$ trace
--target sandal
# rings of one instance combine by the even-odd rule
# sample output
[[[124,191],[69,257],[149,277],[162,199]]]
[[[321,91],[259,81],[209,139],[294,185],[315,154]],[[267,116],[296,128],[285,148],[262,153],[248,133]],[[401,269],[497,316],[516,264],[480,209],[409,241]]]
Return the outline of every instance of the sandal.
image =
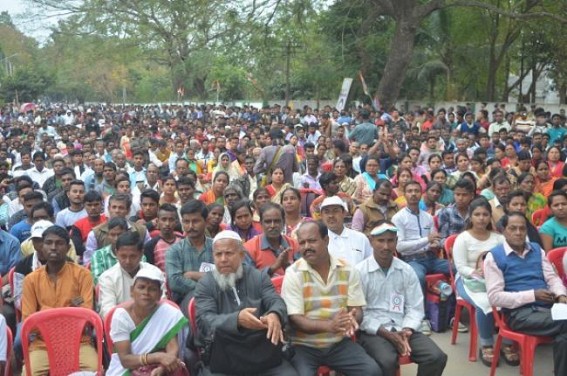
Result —
[[[491,347],[483,347],[479,349],[479,357],[484,365],[488,367],[491,367],[494,357],[493,348]]]
[[[519,366],[520,362],[519,354],[517,350],[515,349],[513,345],[509,345],[505,346],[502,346],[501,351],[501,356],[503,356],[504,360],[508,365],[513,366]]]

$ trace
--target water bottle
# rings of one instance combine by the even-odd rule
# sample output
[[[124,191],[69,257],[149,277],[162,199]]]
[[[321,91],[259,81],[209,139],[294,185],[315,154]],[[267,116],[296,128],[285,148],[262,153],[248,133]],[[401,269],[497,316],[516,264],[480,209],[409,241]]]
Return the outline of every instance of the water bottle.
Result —
[[[439,290],[441,299],[445,299],[452,295],[453,291],[453,290],[450,284],[445,281],[441,280],[436,283],[436,286],[438,290]]]

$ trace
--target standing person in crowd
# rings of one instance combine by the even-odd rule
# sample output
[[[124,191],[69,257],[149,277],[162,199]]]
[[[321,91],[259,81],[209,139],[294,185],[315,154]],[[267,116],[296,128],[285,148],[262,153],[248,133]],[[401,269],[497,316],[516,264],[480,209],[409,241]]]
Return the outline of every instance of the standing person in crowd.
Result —
[[[254,167],[254,171],[257,175],[262,173],[270,177],[275,168],[281,168],[284,174],[284,183],[293,184],[293,173],[299,171],[298,161],[297,161],[295,148],[291,145],[284,145],[283,134],[281,131],[275,129],[270,131],[270,138],[274,144],[263,147]]]

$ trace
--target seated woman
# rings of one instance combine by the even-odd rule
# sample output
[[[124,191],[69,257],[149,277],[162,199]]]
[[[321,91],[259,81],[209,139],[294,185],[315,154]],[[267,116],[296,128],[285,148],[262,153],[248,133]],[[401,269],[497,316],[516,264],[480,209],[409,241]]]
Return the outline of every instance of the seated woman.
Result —
[[[452,190],[448,188],[447,183],[446,185],[448,175],[446,171],[442,169],[437,169],[433,171],[432,170],[431,175],[432,181],[436,182],[442,185],[442,191],[438,201],[441,205],[447,206],[454,203],[454,195]]]
[[[362,174],[358,175],[354,180],[356,184],[356,188],[353,196],[353,200],[357,203],[361,203],[365,201],[370,197],[371,197],[376,185],[376,183],[380,178],[379,170],[380,168],[380,161],[378,155],[370,155],[367,159]]]
[[[550,174],[550,170],[548,165],[546,161],[542,161],[537,164],[536,168],[535,191],[536,193],[540,193],[544,196],[547,197],[551,194],[555,180],[558,180]]]
[[[553,216],[544,223],[540,228],[539,232],[543,243],[543,247],[546,253],[555,248],[567,246],[567,193],[563,191],[553,191],[548,198],[548,204]]]
[[[207,205],[208,212],[206,228],[205,233],[207,237],[213,238],[220,232],[224,230],[226,226],[222,223],[223,218],[225,210],[224,206],[220,204],[215,203]]]
[[[223,171],[219,171],[214,175],[213,182],[211,188],[204,193],[198,199],[206,204],[218,203],[224,205],[225,205],[224,192],[229,183],[229,176],[227,172]]]
[[[518,212],[523,214],[527,216],[527,207],[526,194],[521,190],[517,190],[510,192],[507,196],[507,200],[503,203],[504,209],[505,214],[509,214],[514,212]],[[536,227],[528,220],[527,223],[527,241],[539,244],[543,249],[543,244],[540,236]],[[504,228],[503,223],[504,218],[501,218],[496,224],[496,228],[498,232],[503,233]]]
[[[166,303],[159,303],[162,295],[161,287],[164,282],[162,273],[158,273],[151,269],[142,269],[136,274],[131,291],[132,300],[123,306],[116,309],[113,316],[110,331],[111,338],[114,343],[115,353],[112,354],[106,376],[120,376],[136,371],[152,376],[169,375],[188,375],[187,371],[184,365],[178,357],[179,349],[177,335],[188,322],[180,310]]]
[[[253,193],[253,197],[254,209],[255,209],[253,217],[253,222],[260,226],[260,218],[259,214],[261,206],[270,201],[270,196],[268,191],[265,187],[261,187],[256,189]]]
[[[394,201],[398,206],[399,208],[403,208],[407,206],[406,197],[405,199],[404,193],[405,187],[408,182],[412,181],[412,174],[410,169],[404,167],[400,167],[396,172],[397,182],[397,187],[393,189],[396,196],[396,198]]]
[[[425,193],[422,197],[419,203],[419,209],[428,212],[430,215],[435,216],[439,213],[440,210],[444,208],[444,206],[438,202],[443,188],[441,184],[433,181],[429,183],[428,182]]]
[[[547,207],[547,200],[542,194],[538,193],[534,193],[535,182],[535,178],[533,174],[529,172],[526,172],[519,175],[517,179],[517,184],[519,189],[524,193],[527,200],[527,205],[526,214],[529,221],[531,222],[533,213],[538,210],[543,209]]]
[[[480,339],[481,346],[479,353],[482,363],[490,368],[493,357],[494,333],[494,321],[491,308],[484,285],[483,258],[484,254],[504,241],[504,237],[492,230],[492,209],[488,201],[481,196],[472,201],[469,207],[468,214],[469,220],[464,232],[457,236],[453,249],[453,257],[455,266],[457,270],[456,283],[456,288],[459,296],[474,306],[476,310],[476,318]],[[509,344],[504,344],[503,349],[505,361],[510,364],[520,364],[518,355]]]
[[[270,196],[271,202],[275,203],[280,204],[281,200],[281,196],[284,190],[291,186],[290,184],[285,182],[285,177],[283,169],[281,167],[277,167],[272,171],[271,178],[271,184],[265,187]]]
[[[311,220],[311,218],[309,217],[302,216],[300,212],[301,200],[301,195],[299,190],[290,187],[283,191],[281,205],[283,207],[285,215],[284,218],[285,222],[283,234],[297,239],[296,235],[296,231],[303,222]],[[332,173],[323,173],[327,175]]]
[[[240,199],[234,203],[229,207],[231,219],[231,223],[228,229],[238,233],[244,243],[245,242],[262,233],[261,225],[253,223],[253,216],[254,212],[252,203],[247,199]]]

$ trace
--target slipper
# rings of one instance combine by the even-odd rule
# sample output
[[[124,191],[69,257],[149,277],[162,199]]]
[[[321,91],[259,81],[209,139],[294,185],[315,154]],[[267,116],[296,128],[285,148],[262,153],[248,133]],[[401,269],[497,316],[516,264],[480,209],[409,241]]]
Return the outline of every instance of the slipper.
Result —
[[[506,363],[511,366],[519,366],[520,362],[519,354],[517,350],[511,345],[507,345],[509,346],[503,346],[500,351],[501,355]]]
[[[493,348],[491,347],[483,347],[479,349],[479,357],[481,361],[485,366],[490,367],[491,367],[493,358],[494,358]]]

